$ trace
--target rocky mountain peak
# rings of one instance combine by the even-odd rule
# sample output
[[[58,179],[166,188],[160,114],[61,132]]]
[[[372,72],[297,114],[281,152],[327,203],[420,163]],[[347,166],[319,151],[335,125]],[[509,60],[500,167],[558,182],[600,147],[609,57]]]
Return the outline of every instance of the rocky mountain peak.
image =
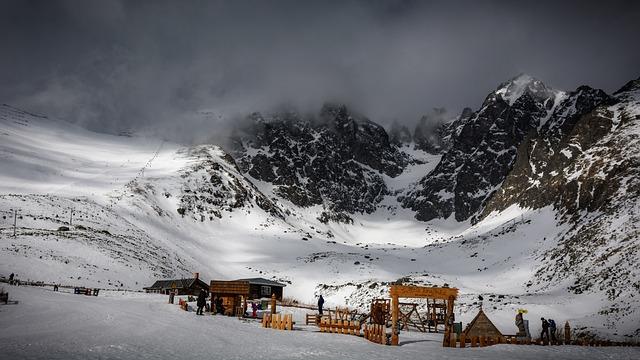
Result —
[[[526,94],[530,95],[533,99],[540,100],[544,100],[554,96],[557,91],[549,87],[539,80],[527,74],[521,74],[505,82],[501,83],[495,91],[489,95],[489,99],[500,99],[507,102],[511,107],[519,99]]]
[[[614,95],[620,97],[620,96],[624,97],[630,93],[636,93],[640,92],[640,78],[634,80],[632,80],[627,83],[621,88],[615,92],[614,91]]]

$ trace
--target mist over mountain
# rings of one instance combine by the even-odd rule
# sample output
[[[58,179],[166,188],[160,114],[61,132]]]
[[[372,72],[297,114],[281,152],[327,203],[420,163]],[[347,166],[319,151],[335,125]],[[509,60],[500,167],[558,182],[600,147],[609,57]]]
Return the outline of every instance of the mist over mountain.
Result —
[[[521,72],[532,74],[556,88],[573,89],[584,83],[611,92],[631,77],[640,59],[640,51],[634,45],[640,6],[637,2],[619,1],[603,8],[599,2],[515,3],[510,1],[480,2],[366,1],[322,1],[318,2],[280,1],[179,2],[169,1],[44,1],[28,2],[7,0],[0,4],[0,40],[4,46],[0,63],[0,101],[26,109],[86,125],[90,129],[103,132],[143,131],[183,142],[203,142],[205,132],[214,135],[228,131],[229,125],[255,111],[268,112],[282,105],[291,106],[302,112],[317,112],[325,102],[342,103],[387,127],[395,120],[411,128],[434,108],[443,107],[456,115],[465,107],[478,107],[481,96],[494,87],[497,79],[507,79]]]

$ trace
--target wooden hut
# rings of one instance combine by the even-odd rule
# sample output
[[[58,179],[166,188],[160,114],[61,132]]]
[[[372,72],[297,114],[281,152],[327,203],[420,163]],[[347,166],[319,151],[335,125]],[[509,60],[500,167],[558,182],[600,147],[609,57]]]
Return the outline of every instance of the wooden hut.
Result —
[[[481,308],[479,312],[476,316],[467,326],[463,332],[467,340],[473,337],[493,337],[491,338],[503,337],[503,335],[492,322],[487,316]]]
[[[243,315],[247,310],[247,301],[262,298],[271,298],[273,294],[277,300],[282,300],[283,293],[283,289],[286,285],[277,282],[262,278],[249,278],[230,281],[212,280],[210,286],[211,298],[221,298],[223,302],[223,306],[227,315]]]
[[[197,296],[201,290],[209,291],[209,286],[199,278],[199,273],[194,273],[194,277],[192,278],[161,280],[156,281],[153,285],[142,289],[147,293],[158,293],[167,295],[173,292],[177,295],[192,295]]]

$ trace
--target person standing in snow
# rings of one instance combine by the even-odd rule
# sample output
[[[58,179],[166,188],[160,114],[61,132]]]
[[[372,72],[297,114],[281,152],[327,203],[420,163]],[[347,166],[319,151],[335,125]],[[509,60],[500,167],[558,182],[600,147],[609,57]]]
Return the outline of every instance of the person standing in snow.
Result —
[[[548,321],[549,325],[549,329],[550,337],[551,344],[555,344],[557,342],[556,335],[556,324],[554,320],[553,319],[549,319]]]
[[[318,301],[318,311],[319,315],[323,315],[323,308],[324,300],[322,295],[320,295]]]
[[[255,318],[257,317],[258,304],[257,306],[256,302],[252,302],[251,306],[252,308],[252,317]]]
[[[13,273],[11,273],[9,277],[9,284],[12,285],[13,285],[13,282],[15,274]]]
[[[218,314],[224,314],[223,301],[221,297],[218,297],[216,301],[216,310]]]
[[[541,339],[544,343],[545,339],[545,335],[547,343],[549,340],[549,322],[543,318],[541,318],[542,326]]]
[[[203,310],[206,304],[206,300],[207,294],[205,290],[201,289],[199,295],[198,293],[197,302],[197,310],[196,314],[199,315],[204,315]]]

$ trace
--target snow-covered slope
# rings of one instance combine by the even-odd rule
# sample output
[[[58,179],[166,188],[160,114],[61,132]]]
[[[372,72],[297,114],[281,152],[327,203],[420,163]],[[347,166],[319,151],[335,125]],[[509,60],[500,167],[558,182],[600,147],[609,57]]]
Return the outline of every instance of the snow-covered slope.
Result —
[[[264,277],[288,283],[285,294],[310,303],[321,292],[330,306],[343,304],[367,310],[370,299],[386,295],[390,282],[457,286],[461,291],[456,317],[466,323],[476,312],[478,295],[483,295],[485,309],[505,333],[514,333],[513,317],[517,308],[527,308],[534,317],[553,317],[560,323],[568,320],[581,331],[637,336],[640,314],[634,305],[633,283],[616,297],[609,296],[612,286],[591,286],[580,291],[572,291],[574,277],[553,276],[549,259],[564,259],[565,235],[578,231],[551,202],[536,206],[517,200],[492,203],[493,196],[518,168],[521,145],[528,135],[560,124],[551,114],[562,110],[572,114],[587,110],[564,101],[573,95],[556,92],[530,81],[530,88],[521,89],[518,78],[502,94],[499,88],[478,113],[461,116],[451,129],[444,155],[390,144],[384,130],[371,122],[355,119],[340,107],[326,109],[330,122],[296,124],[287,121],[257,122],[261,132],[241,139],[238,162],[214,144],[186,147],[153,139],[96,134],[61,121],[40,117],[6,106],[0,107],[0,260],[0,274],[18,273],[19,278],[61,282],[66,284],[139,289],[158,278],[186,276],[197,270],[204,279],[219,278]],[[425,222],[417,220],[415,211],[400,204],[397,199],[412,197],[416,202],[429,200],[412,191],[421,186],[426,192],[424,176],[448,178],[444,164],[456,165],[461,158],[463,162],[452,168],[461,199],[481,199],[479,204],[461,206],[470,214],[487,209],[474,223],[445,216]],[[609,110],[620,120],[637,105],[630,99]],[[587,275],[595,282],[601,274],[579,266],[573,276]],[[634,141],[634,120],[623,121],[630,136],[614,141]],[[484,131],[484,138],[461,137],[465,128]],[[637,248],[638,234],[616,240]],[[605,268],[613,269],[620,254],[604,259]],[[443,200],[451,183],[439,191],[429,190]],[[13,237],[13,211],[17,210],[17,237]],[[598,218],[598,213],[585,209],[584,219]],[[636,268],[625,269],[629,279],[637,279]],[[635,252],[625,258],[627,266],[638,260]],[[625,303],[623,312],[602,311]],[[635,201],[633,196],[615,198],[615,202]],[[616,96],[621,99],[632,95],[627,91]],[[492,112],[512,114],[493,118]],[[566,123],[579,124],[580,115]],[[636,158],[622,154],[620,161]],[[505,129],[518,135],[510,139]],[[485,162],[473,163],[476,155]],[[485,174],[477,181],[474,172]],[[600,234],[614,234],[604,228]]]

